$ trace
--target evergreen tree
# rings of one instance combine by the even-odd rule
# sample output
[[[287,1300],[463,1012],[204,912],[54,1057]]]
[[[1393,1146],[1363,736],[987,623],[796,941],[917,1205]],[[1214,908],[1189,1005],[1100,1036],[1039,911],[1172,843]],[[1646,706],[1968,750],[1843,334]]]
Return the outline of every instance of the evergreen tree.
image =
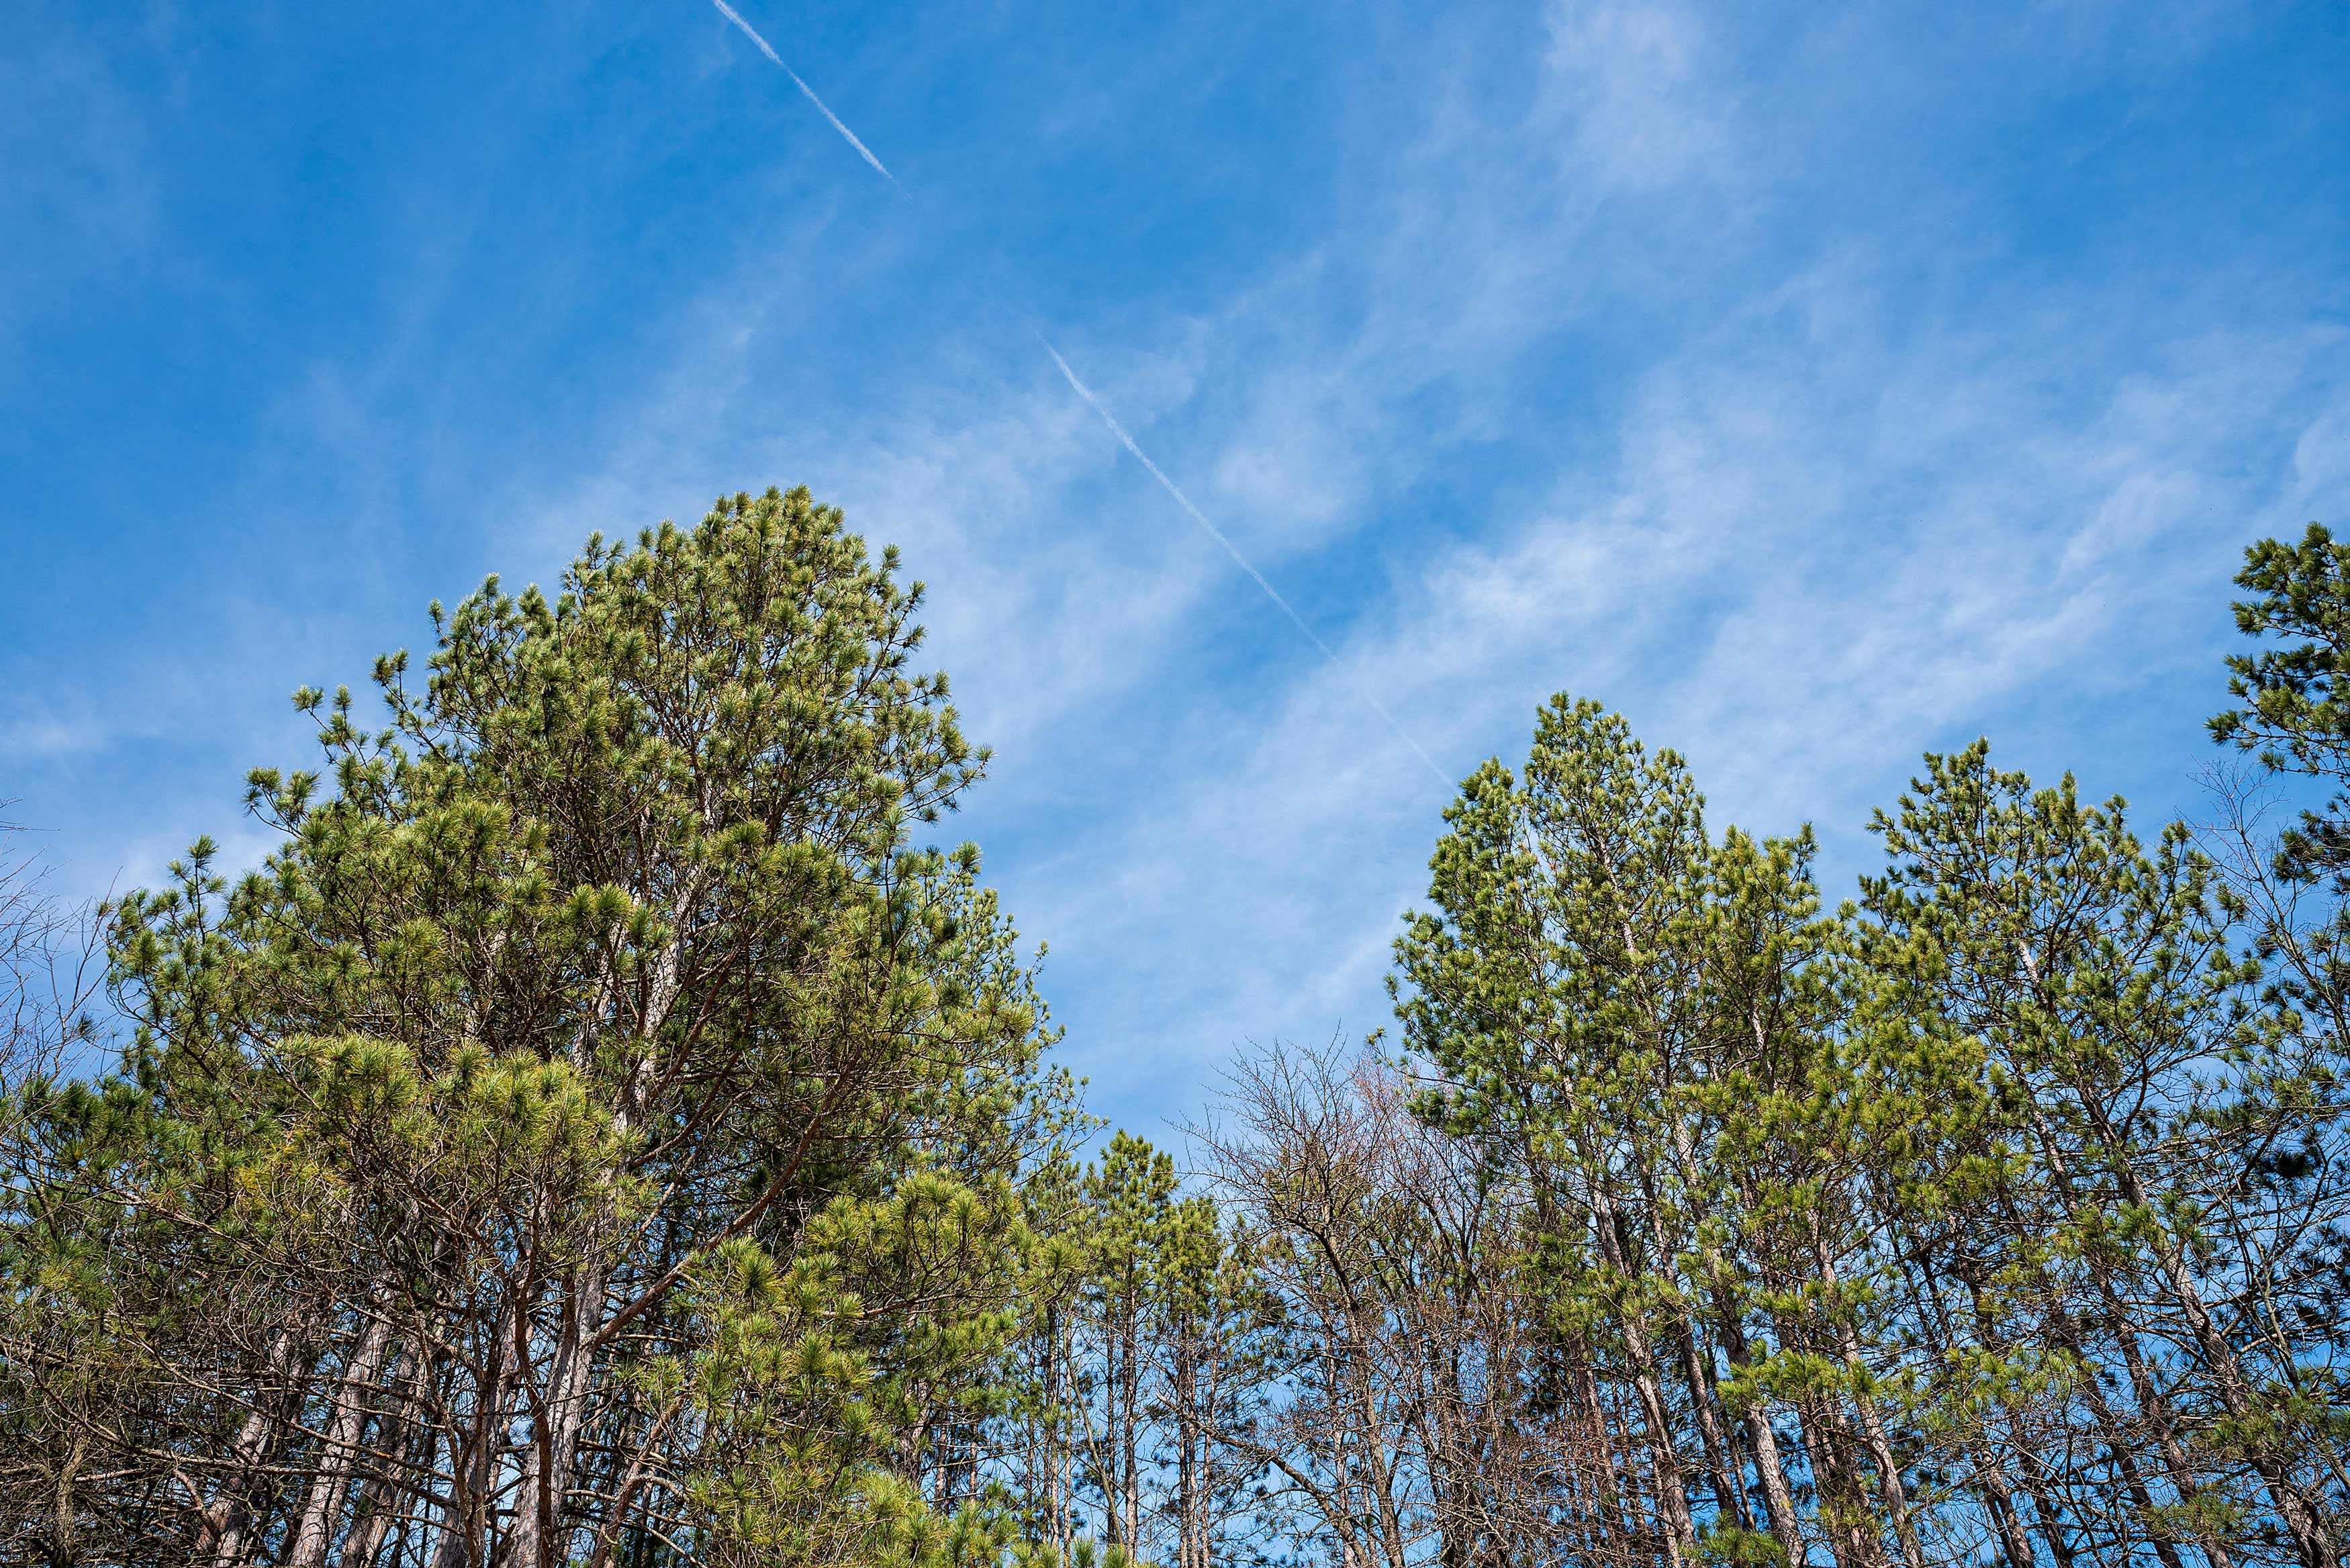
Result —
[[[2324,529],[2249,551],[2232,708],[2211,726],[2261,765],[2222,780],[2220,823],[2138,838],[2123,807],[1993,767],[1986,743],[1939,756],[1874,826],[1886,857],[1850,904],[1823,907],[1812,834],[1711,833],[1689,769],[1592,701],[1547,703],[1521,771],[1491,761],[1465,780],[1395,956],[1401,1054],[1253,1047],[1232,1063],[1187,1179],[1170,1154],[1121,1132],[1080,1164],[1088,1134],[1035,981],[969,846],[947,855],[916,842],[982,774],[939,677],[913,673],[919,595],[804,492],[768,493],[579,556],[556,598],[486,587],[444,615],[420,684],[400,654],[377,666],[388,722],[369,729],[349,692],[302,691],[326,763],[250,776],[250,807],[279,837],[262,868],[231,882],[209,841],[101,915],[120,1062],[95,1073],[92,973],[26,862],[0,860],[0,1563],[509,1568],[891,1563],[931,1568],[1624,1566],[2322,1568],[2350,1533],[2350,710],[2341,695],[2350,556]],[[2262,813],[2303,777],[2328,794],[2272,836]]]
[[[200,847],[172,888],[129,896],[114,912],[113,971],[135,1032],[117,1075],[27,1091],[38,1160],[21,1170],[6,1258],[14,1320],[39,1324],[44,1376],[99,1352],[128,1364],[114,1407],[91,1423],[90,1552],[123,1561],[410,1562],[538,1568],[580,1556],[696,1554],[800,1528],[839,1501],[838,1477],[743,1477],[732,1455],[770,1407],[721,1408],[711,1388],[756,1377],[725,1357],[805,1357],[775,1396],[931,1438],[1001,1335],[1015,1182],[1066,1085],[1038,1071],[1043,1014],[967,852],[947,858],[910,842],[980,775],[940,677],[914,673],[919,595],[804,492],[723,500],[701,526],[588,546],[556,599],[487,587],[445,616],[421,689],[398,654],[377,666],[390,723],[368,732],[348,692],[296,696],[319,721],[324,773],[255,772],[249,798],[283,840],[265,868],[227,888]],[[851,1489],[876,1511],[910,1513],[911,1493],[870,1480]],[[887,1328],[872,1300],[887,1249],[915,1272],[890,1276]],[[871,1445],[863,1427],[818,1443],[826,1460]],[[896,1446],[899,1480],[929,1449]]]

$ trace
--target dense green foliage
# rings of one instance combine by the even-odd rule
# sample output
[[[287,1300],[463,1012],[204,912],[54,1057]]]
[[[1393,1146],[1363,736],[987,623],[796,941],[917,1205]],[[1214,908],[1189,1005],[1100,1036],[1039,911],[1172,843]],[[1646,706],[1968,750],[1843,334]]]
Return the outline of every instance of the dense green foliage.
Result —
[[[2349,699],[2350,556],[2324,532],[2250,551],[2230,709],[2211,728],[2257,766],[2219,781],[2214,826],[2137,836],[2122,808],[1998,769],[1986,744],[1939,757],[1875,826],[1884,862],[1842,909],[1823,904],[1812,837],[1713,830],[1689,770],[1594,702],[1552,700],[1522,768],[1489,762],[1463,784],[1395,955],[1396,1033],[1360,1048],[1253,1050],[1232,1064],[1189,1170],[1125,1133],[1081,1158],[1090,1133],[1024,959],[970,850],[919,842],[983,772],[938,677],[915,671],[920,595],[804,492],[767,493],[578,557],[556,599],[488,586],[444,616],[421,686],[399,655],[375,670],[389,720],[369,730],[349,693],[304,691],[323,765],[251,775],[249,806],[278,836],[265,866],[231,883],[207,846],[101,913],[107,1007],[71,963],[73,925],[14,861],[0,875],[0,961],[12,1012],[0,1147],[0,1563],[455,1568],[802,1563],[1540,1564],[2334,1564],[2350,1536],[2350,1142]],[[2273,834],[2263,815],[2305,774],[2325,797]],[[111,1070],[67,1070],[113,1028]]]

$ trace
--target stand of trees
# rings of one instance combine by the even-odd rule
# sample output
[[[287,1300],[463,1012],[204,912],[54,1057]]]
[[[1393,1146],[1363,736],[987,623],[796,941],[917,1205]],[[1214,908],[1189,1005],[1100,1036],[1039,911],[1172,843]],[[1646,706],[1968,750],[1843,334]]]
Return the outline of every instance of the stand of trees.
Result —
[[[88,930],[104,985],[20,857],[0,877],[0,973],[10,1021],[0,1119],[0,1563],[433,1568],[835,1563],[1511,1568],[1517,1564],[2331,1568],[2350,1543],[2350,553],[2322,530],[2249,552],[2222,744],[2251,760],[2214,776],[2212,823],[2138,836],[2122,808],[1997,768],[1984,744],[1939,757],[1875,824],[1884,864],[1841,909],[1823,905],[1811,838],[1711,829],[1689,771],[1594,702],[1552,700],[1521,769],[1489,762],[1463,784],[1395,955],[1396,1030],[1364,1045],[1245,1051],[1176,1159],[1124,1133],[1096,1147],[1035,981],[976,859],[919,842],[984,771],[937,677],[915,670],[920,594],[804,492],[770,493],[578,557],[556,599],[486,587],[443,615],[425,670],[379,661],[388,723],[368,729],[348,692],[305,691],[324,764],[251,775],[249,806],[280,836],[265,866],[231,884],[200,842],[163,887],[115,900]],[[2315,805],[2272,823],[2297,778]]]

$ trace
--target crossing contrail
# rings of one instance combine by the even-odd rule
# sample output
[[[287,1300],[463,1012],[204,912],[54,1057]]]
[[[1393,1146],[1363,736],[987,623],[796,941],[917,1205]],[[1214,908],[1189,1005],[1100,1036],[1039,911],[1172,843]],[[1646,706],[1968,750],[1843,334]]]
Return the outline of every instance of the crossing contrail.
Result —
[[[866,144],[828,108],[814,89],[789,67],[768,43],[726,0],[711,0],[717,9],[749,38],[767,58],[785,73],[803,94],[862,158],[902,195],[909,194]]]
[[[1181,508],[1227,554],[1328,662],[1345,671],[1338,656],[1286,599],[1210,518],[1203,514],[1142,449],[1098,397],[1079,379],[1058,350],[1039,333],[1038,340],[1074,391],[1091,408],[1118,440]],[[1374,694],[1349,678],[1357,694],[1450,791],[1454,783]]]

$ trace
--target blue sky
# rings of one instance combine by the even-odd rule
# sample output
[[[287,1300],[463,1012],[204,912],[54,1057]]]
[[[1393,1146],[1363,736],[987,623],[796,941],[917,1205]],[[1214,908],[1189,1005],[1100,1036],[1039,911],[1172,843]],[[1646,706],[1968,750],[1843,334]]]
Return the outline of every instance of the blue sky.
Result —
[[[2350,457],[2350,16],[2339,4],[1726,5],[1638,0],[1510,4],[739,7],[906,188],[894,192],[707,0],[492,6],[78,5],[28,0],[0,53],[0,787],[78,889],[142,881],[200,831],[249,859],[265,846],[237,807],[245,767],[305,760],[293,687],[352,681],[486,572],[550,581],[586,534],[698,516],[717,493],[805,482],[931,584],[932,650],[997,765],[962,818],[1028,936],[1050,942],[1046,988],[1099,1109],[1149,1132],[1188,1111],[1235,1042],[1374,1028],[1395,921],[1419,892],[1444,791],[1358,694],[1371,691],[1449,775],[1523,753],[1534,707],[1555,690],[1603,698],[1693,763],[1718,825],[1819,826],[1838,888],[1868,857],[1864,824],[1931,749],[1990,733],[2002,760],[2164,813],[2193,810],[2230,629],[2226,580],[2244,541],[2345,514]],[[1040,332],[1336,653],[1326,661],[1070,391]]]

